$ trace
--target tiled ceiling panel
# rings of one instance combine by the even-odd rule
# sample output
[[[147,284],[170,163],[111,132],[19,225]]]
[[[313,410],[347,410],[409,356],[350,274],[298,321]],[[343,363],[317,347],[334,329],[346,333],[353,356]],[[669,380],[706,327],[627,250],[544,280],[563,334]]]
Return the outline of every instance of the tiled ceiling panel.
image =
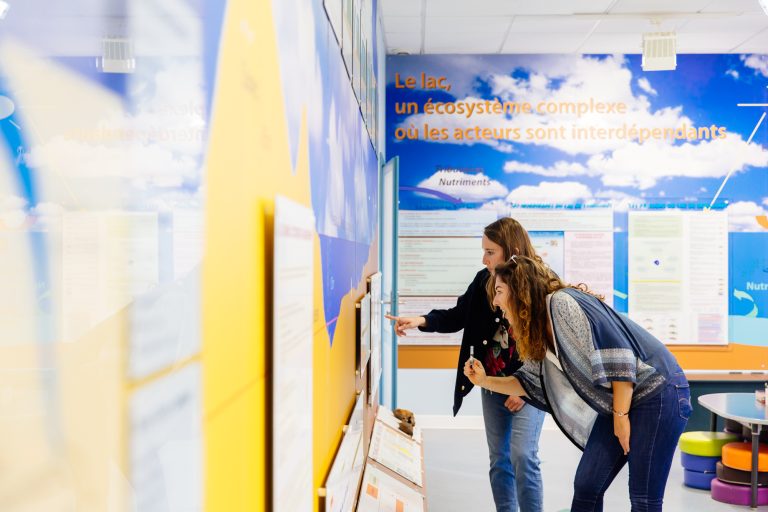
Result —
[[[643,32],[677,32],[679,52],[698,53],[715,53],[768,52],[768,15],[762,11],[757,0],[549,0],[545,1],[513,0],[380,0],[388,52],[477,54],[486,53],[641,53]]]

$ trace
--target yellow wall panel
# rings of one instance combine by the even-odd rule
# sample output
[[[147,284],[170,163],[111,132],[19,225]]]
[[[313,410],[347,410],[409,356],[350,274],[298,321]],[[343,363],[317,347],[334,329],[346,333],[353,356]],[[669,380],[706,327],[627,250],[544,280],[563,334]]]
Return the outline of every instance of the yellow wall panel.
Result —
[[[254,434],[262,430],[263,413],[258,406],[263,398],[265,379],[259,379],[233,397],[232,401],[225,404],[214,414],[204,420],[204,434],[207,440],[206,463],[209,469],[206,475],[206,486],[209,491],[206,497],[206,511],[216,511],[265,510],[264,487],[258,482],[263,482],[264,474],[262,465],[265,458],[263,439]]]

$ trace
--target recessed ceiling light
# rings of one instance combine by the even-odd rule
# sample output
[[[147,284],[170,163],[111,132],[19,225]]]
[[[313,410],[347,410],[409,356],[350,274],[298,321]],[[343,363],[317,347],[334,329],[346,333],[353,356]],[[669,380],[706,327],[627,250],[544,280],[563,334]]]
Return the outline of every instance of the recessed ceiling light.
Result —
[[[10,4],[4,0],[0,0],[0,20],[4,19],[6,17],[7,13],[10,8]]]

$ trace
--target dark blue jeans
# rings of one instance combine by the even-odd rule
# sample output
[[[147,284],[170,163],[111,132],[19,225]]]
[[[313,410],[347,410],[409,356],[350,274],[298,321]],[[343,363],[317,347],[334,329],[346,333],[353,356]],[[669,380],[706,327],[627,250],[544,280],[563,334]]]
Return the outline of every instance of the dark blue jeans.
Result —
[[[578,467],[574,483],[574,496],[570,512],[598,512],[603,510],[603,495],[624,464],[629,463],[629,492],[632,512],[661,511],[665,488],[675,449],[692,411],[689,386],[684,374],[680,372],[670,376],[664,389],[655,396],[633,407],[630,412],[630,450],[628,456],[624,455],[618,440],[614,434],[613,417],[600,415],[594,425]]]

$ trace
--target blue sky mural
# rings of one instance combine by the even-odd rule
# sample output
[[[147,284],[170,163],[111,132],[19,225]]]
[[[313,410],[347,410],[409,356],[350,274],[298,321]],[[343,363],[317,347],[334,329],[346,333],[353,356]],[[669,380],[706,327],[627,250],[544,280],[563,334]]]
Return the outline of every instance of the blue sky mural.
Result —
[[[752,144],[746,144],[767,107],[737,107],[739,103],[766,103],[768,99],[768,55],[680,55],[676,72],[642,72],[639,55],[514,55],[468,56],[436,55],[431,56],[389,56],[387,95],[387,155],[401,157],[401,184],[405,187],[423,187],[449,194],[453,192],[439,187],[439,169],[472,169],[467,174],[486,177],[491,185],[455,198],[467,203],[492,207],[497,202],[528,202],[540,199],[564,203],[609,202],[613,204],[681,201],[709,203],[727,175],[731,174],[718,203],[729,210],[732,231],[760,230],[754,219],[768,210],[768,150],[768,122],[763,121],[753,136]],[[632,140],[616,138],[577,140],[570,136],[561,139],[464,141],[395,140],[397,127],[422,126],[426,123],[452,130],[474,126],[524,130],[564,126],[569,136],[571,127],[641,128],[724,127],[726,137],[694,140]],[[603,101],[625,104],[626,114],[542,115],[449,116],[423,113],[425,101],[439,102],[490,100],[529,102]],[[422,72],[430,76],[445,76],[451,91],[395,88],[395,75],[419,77]],[[449,201],[432,200],[406,190],[401,195],[401,207],[457,207]],[[417,102],[418,114],[398,114],[394,107],[397,102]]]
[[[639,55],[568,55],[451,55],[389,56],[387,63],[387,157],[400,156],[400,208],[406,210],[493,209],[503,216],[511,205],[542,204],[567,207],[612,206],[614,213],[614,304],[618,310],[627,312],[627,211],[633,208],[698,208],[709,207],[728,210],[730,238],[730,313],[735,341],[760,344],[762,323],[751,322],[755,317],[768,319],[768,263],[764,257],[768,230],[768,124],[768,55],[679,55],[676,72],[643,72]],[[429,102],[458,105],[496,100],[529,105],[534,109],[529,113],[464,114],[434,113],[424,106]],[[621,105],[621,112],[536,112],[537,106],[596,103]],[[456,133],[477,127],[495,130],[501,137],[482,140],[457,140]],[[443,77],[450,88],[421,88],[422,72],[424,77]],[[424,125],[449,135],[425,140]],[[403,87],[408,76],[417,79],[413,87]],[[408,138],[408,130],[420,130],[416,139]],[[644,142],[637,135],[639,129],[646,129]],[[418,108],[403,108],[412,101]],[[573,133],[589,134],[578,139]]]

